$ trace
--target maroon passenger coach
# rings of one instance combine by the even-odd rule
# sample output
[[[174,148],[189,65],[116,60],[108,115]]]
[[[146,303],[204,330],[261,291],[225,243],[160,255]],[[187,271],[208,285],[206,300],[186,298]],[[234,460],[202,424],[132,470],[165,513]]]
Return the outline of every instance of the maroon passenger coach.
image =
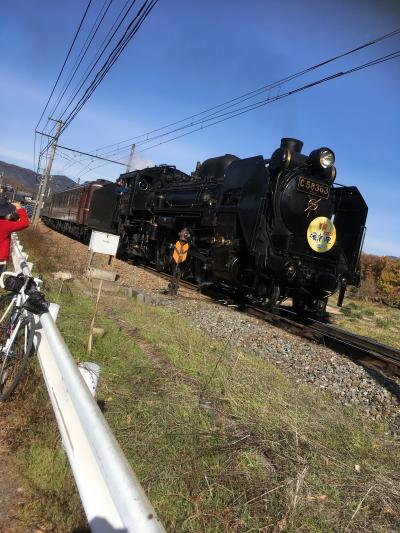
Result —
[[[64,233],[72,235],[84,242],[89,242],[91,231],[87,226],[87,221],[93,194],[96,190],[111,182],[101,179],[91,182],[87,182],[80,186],[75,187],[59,192],[52,193],[45,201],[44,206],[41,212],[41,218],[48,226]]]

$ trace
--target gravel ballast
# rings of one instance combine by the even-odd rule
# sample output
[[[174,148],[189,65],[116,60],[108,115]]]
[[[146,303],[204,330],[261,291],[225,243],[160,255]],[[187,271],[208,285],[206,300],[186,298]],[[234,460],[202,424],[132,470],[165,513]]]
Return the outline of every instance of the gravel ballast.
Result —
[[[114,267],[119,276],[119,283],[126,287],[133,287],[150,296],[153,304],[167,307],[194,322],[196,326],[216,338],[229,341],[232,346],[252,350],[276,365],[283,371],[291,376],[297,384],[308,383],[331,393],[341,402],[346,405],[358,405],[369,418],[386,420],[395,436],[400,437],[400,419],[399,410],[400,380],[396,378],[382,379],[381,375],[356,364],[347,358],[326,347],[286,332],[282,329],[240,312],[233,308],[224,306],[196,292],[182,287],[176,299],[164,294],[168,281],[151,272],[116,259]],[[65,236],[41,226],[41,231],[51,250],[65,251],[66,260],[62,259],[62,268],[81,274],[86,267],[88,254],[86,246]]]

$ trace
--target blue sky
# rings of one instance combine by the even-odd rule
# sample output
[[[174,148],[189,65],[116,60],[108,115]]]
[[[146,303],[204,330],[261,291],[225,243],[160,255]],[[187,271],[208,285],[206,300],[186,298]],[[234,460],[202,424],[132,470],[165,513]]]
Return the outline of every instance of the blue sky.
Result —
[[[297,1],[237,0],[161,0],[90,101],[63,135],[62,144],[86,151],[132,137],[274,81],[400,27],[400,2],[396,0]],[[400,203],[400,178],[397,159],[400,128],[400,60],[398,59],[322,85],[208,129],[138,154],[142,162],[169,163],[190,172],[198,160],[226,153],[247,157],[260,154],[267,158],[278,145],[282,136],[296,137],[304,141],[304,153],[324,145],[335,151],[339,183],[358,186],[369,206],[368,228],[364,250],[372,253],[400,255],[398,211]],[[53,1],[47,0],[1,0],[0,11],[2,21],[0,65],[0,159],[33,169],[33,132],[86,5],[86,0]],[[400,40],[398,36],[331,65],[312,75],[291,84],[288,88],[359,64],[399,49]],[[84,177],[91,179],[101,177],[116,178],[120,171],[118,166],[106,165]],[[67,161],[57,156],[52,173],[63,172]],[[64,173],[73,178],[83,169],[76,164]],[[123,0],[114,0],[113,9],[121,8]],[[99,9],[104,0],[93,0],[93,6]]]

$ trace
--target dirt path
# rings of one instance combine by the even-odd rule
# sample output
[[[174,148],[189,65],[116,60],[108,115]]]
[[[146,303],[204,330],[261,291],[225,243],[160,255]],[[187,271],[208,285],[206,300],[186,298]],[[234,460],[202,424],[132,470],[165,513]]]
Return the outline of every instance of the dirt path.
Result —
[[[12,402],[0,403],[0,533],[25,533],[26,529],[17,518],[18,510],[19,506],[24,504],[24,495],[20,486],[20,476],[18,471],[16,458],[11,449],[9,439],[13,430],[18,431],[17,423],[16,408]]]
[[[40,223],[38,227],[40,238],[35,240],[35,233],[30,229],[20,236],[23,242],[25,237],[35,250],[35,259],[30,259],[36,262],[35,266],[40,273],[42,265],[40,258],[44,258],[47,269],[53,272],[60,270],[67,270],[76,278],[81,277],[87,267],[89,255],[88,246],[70,237],[57,232]],[[160,294],[167,288],[168,282],[156,274],[120,259],[116,259],[113,267],[108,265],[108,256],[96,254],[93,261],[92,266],[103,269],[112,269],[117,273],[119,286],[134,287],[144,290],[153,296]],[[198,292],[193,292],[181,286],[179,293],[192,299],[206,300],[209,298]]]

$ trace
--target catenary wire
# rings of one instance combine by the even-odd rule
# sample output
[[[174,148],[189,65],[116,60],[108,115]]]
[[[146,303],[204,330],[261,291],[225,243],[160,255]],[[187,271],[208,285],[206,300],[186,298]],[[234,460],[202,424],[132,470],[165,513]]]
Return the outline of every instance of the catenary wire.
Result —
[[[73,80],[93,41],[111,5],[113,0],[105,0],[99,12],[87,37],[80,53],[76,59],[62,88],[59,96],[57,101],[54,106],[50,114],[52,116],[54,115],[61,101]]]
[[[251,111],[258,108],[282,99],[325,82],[357,71],[398,57],[399,51],[386,55],[345,71],[336,73],[313,82],[307,84],[300,87],[263,100],[260,100],[249,105],[224,113],[222,109],[220,114],[202,118],[193,122],[188,126],[181,126],[163,134],[146,139],[146,142],[169,136],[185,129],[201,124],[200,127],[185,133],[159,143],[154,144],[144,149],[136,151],[138,154],[147,150],[178,139],[214,125]],[[116,154],[120,152],[130,151],[130,147],[125,147],[120,149],[103,153],[102,155],[106,155],[110,153]],[[100,165],[93,168],[94,170],[104,165]],[[137,146],[144,144],[139,142]],[[90,162],[87,166],[91,166]],[[82,164],[81,160],[79,163]]]
[[[90,7],[92,0],[89,0],[81,20],[77,29],[74,37],[62,66],[60,71],[54,84],[49,97],[43,110],[39,120],[36,126],[36,130],[37,129],[42,119],[50,101],[53,95],[57,85],[70,55],[77,38],[82,26]]]
[[[168,143],[201,130],[226,121],[274,102],[298,93],[324,83],[353,73],[400,57],[400,50],[399,50],[344,71],[340,71],[320,79],[283,93],[272,98],[259,101],[249,106],[245,106],[233,112],[222,114],[213,119],[219,118],[220,119],[205,125],[203,124],[198,128],[158,143],[146,148],[142,150],[138,150],[138,153],[141,153],[152,148]],[[88,169],[85,173],[93,171],[105,165],[106,164],[101,164],[93,168]]]
[[[97,155],[89,154],[89,153],[74,149],[60,145],[57,145],[57,148],[68,151],[77,153],[94,158],[117,164],[124,164],[117,161],[114,161]],[[37,132],[38,134],[46,137],[50,137],[54,140],[56,138],[50,135],[49,135],[42,132]]]
[[[339,54],[319,63],[301,70],[293,74],[249,92],[197,113],[188,116],[184,118],[165,125],[134,137],[98,148],[93,150],[98,151],[128,142],[132,142],[141,138],[163,130],[167,128],[192,119],[220,108],[238,102],[245,101],[256,96],[261,93],[293,80],[323,66],[354,53],[397,35],[400,34],[400,27],[395,30],[366,42],[343,53]]]
[[[159,0],[145,0],[144,4],[125,30],[123,35],[109,55],[106,61],[97,73],[81,98],[66,118],[60,132],[64,131],[75,117],[100,83],[104,78],[108,71],[118,58],[121,53],[156,3]],[[103,51],[90,70],[69,102],[64,108],[63,112],[61,113],[60,118],[63,118],[67,110],[72,104],[73,101],[85,83],[100,59],[105,50],[108,46],[136,1],[132,0],[126,12],[106,44]],[[133,28],[129,35],[129,39],[124,41],[126,34],[130,30],[132,25],[139,17],[138,25]],[[49,142],[44,150],[48,149],[51,143]],[[144,9],[145,11],[145,17],[141,16]],[[147,9],[149,3],[151,4],[151,9]],[[120,53],[115,57],[116,52]],[[103,71],[107,67],[106,73]],[[101,73],[101,79],[98,79]]]
[[[399,33],[400,29],[399,29],[377,38],[342,54],[340,54],[323,62],[303,70],[282,80],[261,88],[236,98],[230,100],[219,105],[189,117],[191,120],[195,117],[200,116],[211,110],[220,109],[220,110],[200,119],[189,124],[183,127],[186,128],[191,127],[197,124],[202,123],[201,127],[184,134],[186,135],[190,134],[210,126],[224,121],[257,108],[272,102],[300,91],[332,78],[332,77],[328,77],[313,83],[305,85],[305,87],[294,90],[274,98],[260,101],[254,103],[249,106],[232,110],[227,113],[220,113],[220,111],[226,111],[227,107],[223,108],[227,104],[240,101],[242,102],[249,99],[249,95],[257,95],[261,92],[265,91],[267,87],[273,87],[278,86],[284,82],[289,81],[302,74],[308,72],[337,59],[343,57],[361,49],[381,41]],[[178,128],[159,136],[148,139],[137,144],[143,144],[143,142],[150,142],[158,138],[170,135],[180,129],[184,129],[183,128]],[[141,152],[154,147],[184,136],[185,135],[179,135],[179,136],[156,144],[149,147],[144,150],[140,150]],[[160,131],[168,126],[168,125],[161,128],[158,128],[140,136],[149,135],[150,133]],[[379,59],[358,68],[366,68],[366,66],[370,66],[380,60]],[[344,73],[337,73],[334,77],[335,77],[349,73],[354,70],[350,69]],[[118,153],[118,151],[124,151],[128,149],[128,147],[124,148],[120,148],[112,153]],[[187,119],[182,119],[182,120],[174,122],[169,125],[179,124]],[[122,141],[113,145],[107,145],[107,147],[118,145],[127,141]],[[204,125],[204,123],[214,120],[211,124]],[[386,59],[382,58],[381,61]],[[78,160],[77,163],[81,163]],[[124,39],[122,38],[120,42]],[[117,56],[115,60],[119,57]]]

